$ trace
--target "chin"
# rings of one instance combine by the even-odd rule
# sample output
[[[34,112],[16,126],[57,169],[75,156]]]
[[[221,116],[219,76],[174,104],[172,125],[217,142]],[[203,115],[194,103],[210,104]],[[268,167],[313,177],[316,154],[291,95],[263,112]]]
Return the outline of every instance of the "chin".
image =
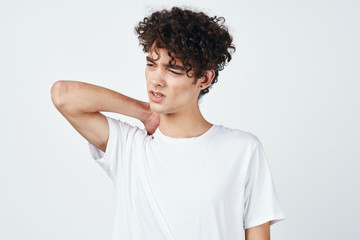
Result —
[[[155,106],[154,104],[150,103],[150,109],[151,111],[156,113],[159,114],[166,114],[168,113],[167,109],[166,109],[161,106]]]
[[[155,105],[157,104],[154,104],[154,103],[150,101],[150,110],[153,112],[159,113],[159,110],[162,110],[159,108],[162,108]]]

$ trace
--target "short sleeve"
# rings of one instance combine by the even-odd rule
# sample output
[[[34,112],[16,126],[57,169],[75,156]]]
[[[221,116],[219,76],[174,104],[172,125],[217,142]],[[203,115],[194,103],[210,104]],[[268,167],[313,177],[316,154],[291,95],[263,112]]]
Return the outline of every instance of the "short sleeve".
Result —
[[[248,167],[246,178],[245,189],[243,224],[244,229],[250,228],[271,221],[270,224],[271,225],[285,219],[285,216],[280,204],[273,180],[269,164],[261,142],[258,140],[252,153]]]
[[[132,128],[135,128],[127,123],[118,119],[113,118],[105,115],[109,125],[109,136],[107,146],[105,152],[99,149],[94,145],[92,143],[88,142],[89,147],[91,156],[105,171],[112,181],[115,186],[121,170],[123,162],[123,156],[125,156],[125,150],[126,144],[129,139],[128,135]]]

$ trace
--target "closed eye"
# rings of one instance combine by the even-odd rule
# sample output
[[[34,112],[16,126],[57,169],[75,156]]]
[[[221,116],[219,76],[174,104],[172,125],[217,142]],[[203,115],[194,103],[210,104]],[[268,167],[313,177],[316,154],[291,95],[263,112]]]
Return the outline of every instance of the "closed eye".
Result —
[[[176,71],[168,70],[172,73],[178,75],[184,75],[182,73],[174,72]],[[153,64],[147,63],[146,66],[153,67],[155,67]]]
[[[184,75],[181,73],[175,72],[170,70],[170,72],[171,72],[177,75]]]

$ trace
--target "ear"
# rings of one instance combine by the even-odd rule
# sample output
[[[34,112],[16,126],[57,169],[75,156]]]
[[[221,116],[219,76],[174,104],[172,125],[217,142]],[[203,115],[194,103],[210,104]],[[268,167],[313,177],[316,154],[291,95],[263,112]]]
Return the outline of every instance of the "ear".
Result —
[[[199,88],[204,89],[208,87],[212,82],[215,76],[215,71],[213,70],[206,70],[205,74],[204,76],[200,78],[199,84]]]

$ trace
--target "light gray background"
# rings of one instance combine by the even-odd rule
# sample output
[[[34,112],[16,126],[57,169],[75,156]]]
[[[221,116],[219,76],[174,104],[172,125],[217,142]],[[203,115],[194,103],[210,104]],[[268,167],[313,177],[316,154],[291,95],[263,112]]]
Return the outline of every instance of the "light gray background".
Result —
[[[192,7],[212,15],[224,16],[237,48],[232,60],[219,75],[219,80],[201,102],[201,110],[207,121],[251,132],[260,138],[265,148],[278,194],[287,219],[272,226],[272,239],[296,240],[313,239],[359,239],[359,165],[360,84],[359,79],[359,3],[355,1],[323,1],[319,0],[291,1],[218,1],[174,2],[170,5],[163,1],[59,1],[0,1],[0,97],[1,131],[0,192],[0,239],[54,240],[73,239],[111,239],[115,202],[115,194],[112,183],[103,170],[91,158],[86,140],[82,138],[51,103],[50,89],[55,80],[77,80],[107,87],[139,100],[148,101],[144,74],[145,58],[133,29],[136,23],[154,9],[176,5]],[[141,121],[117,114],[105,113],[141,127]]]

